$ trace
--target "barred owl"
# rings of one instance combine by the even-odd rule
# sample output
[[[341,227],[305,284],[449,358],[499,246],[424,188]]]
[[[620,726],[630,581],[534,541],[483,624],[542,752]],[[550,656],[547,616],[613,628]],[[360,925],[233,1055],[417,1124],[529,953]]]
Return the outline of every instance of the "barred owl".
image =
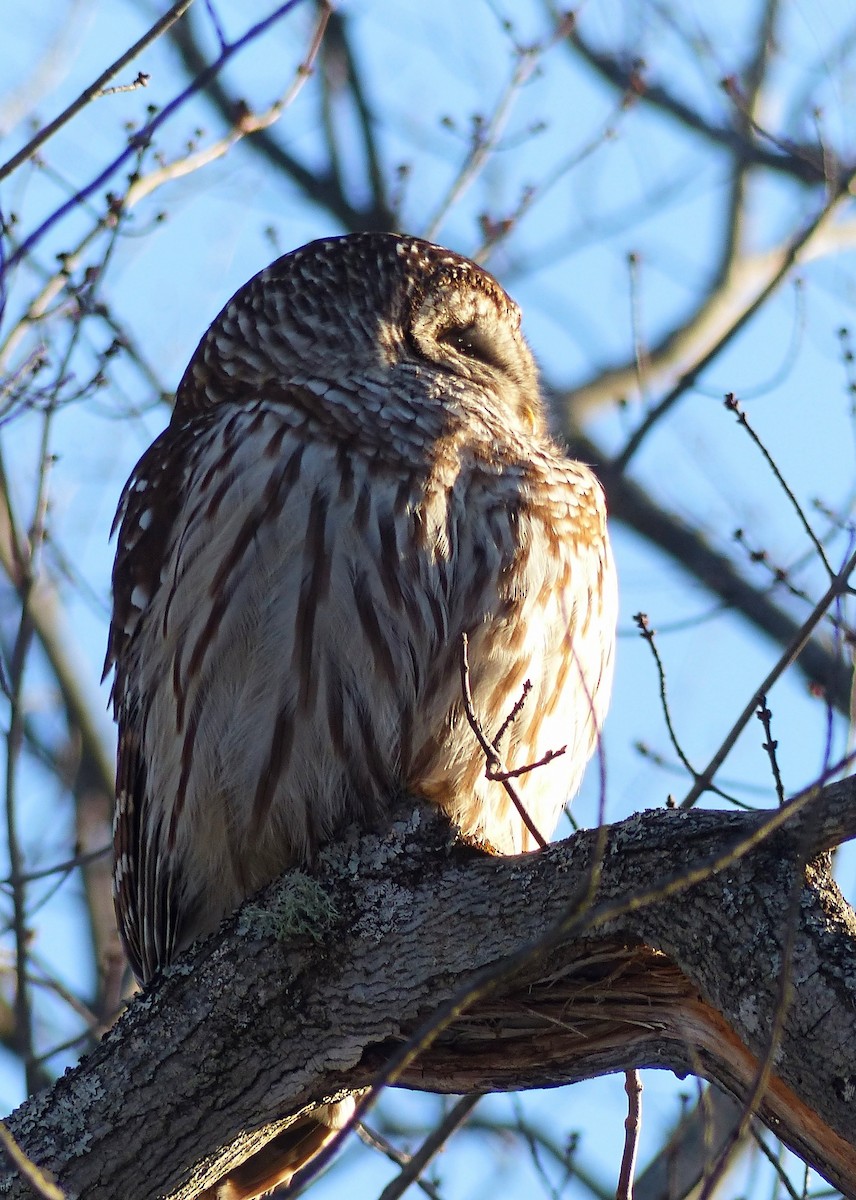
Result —
[[[430,799],[467,836],[506,854],[532,848],[532,837],[503,785],[490,777],[462,696],[461,655],[466,634],[473,706],[489,737],[504,725],[504,766],[514,770],[564,746],[564,754],[516,779],[517,791],[534,826],[548,837],[595,747],[610,690],[617,594],[600,487],[588,467],[567,458],[547,432],[533,359],[520,331],[520,311],[491,276],[463,257],[416,238],[374,233],[319,240],[279,259],[239,290],[204,335],[179,385],[172,420],[135,467],[121,498],[107,669],[115,666],[114,709],[119,726],[114,881],[118,925],[134,972],[144,983],[252,893],[291,865],[303,864],[346,823],[372,823],[408,795]],[[250,1168],[210,1194],[230,1198],[254,1195],[290,1177],[342,1117],[342,1107],[326,1106],[302,1133],[303,1147],[280,1146],[280,1165]],[[507,720],[527,680],[531,690],[511,721]]]

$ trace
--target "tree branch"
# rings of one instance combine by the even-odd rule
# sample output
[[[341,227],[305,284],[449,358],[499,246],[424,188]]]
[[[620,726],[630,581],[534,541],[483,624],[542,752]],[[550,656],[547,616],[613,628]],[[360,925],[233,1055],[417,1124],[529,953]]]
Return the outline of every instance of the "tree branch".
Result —
[[[552,1086],[626,1068],[657,1067],[703,1075],[742,1097],[750,1092],[774,1017],[791,884],[804,859],[856,834],[856,777],[771,814],[653,811],[519,858],[491,858],[454,842],[439,817],[419,809],[382,835],[350,835],[323,854],[311,876],[289,874],[181,959],[160,983],[137,1000],[92,1056],[10,1117],[9,1127],[24,1152],[72,1197],[187,1200],[273,1137],[299,1110],[346,1090],[366,1087],[433,1013],[451,1002],[457,1014],[396,1081],[404,1086],[454,1093]],[[856,920],[820,860],[804,870],[791,968],[793,991],[759,1117],[846,1195],[856,1197],[856,1082],[850,1050],[856,1039]],[[0,1178],[2,1194],[24,1198],[28,1187],[10,1166]],[[291,934],[300,907],[316,921],[315,938]],[[593,904],[579,912],[580,881],[600,878]],[[487,970],[496,984],[474,1001],[474,987]]]
[[[61,128],[76,116],[80,111],[94,100],[105,94],[105,87],[122,69],[165,32],[189,7],[193,0],[178,0],[147,32],[122,54],[71,104],[53,120],[41,127],[34,137],[5,163],[0,166],[0,181],[12,174],[15,169],[30,158]]]
[[[764,146],[728,121],[718,125],[704,117],[699,111],[662,85],[651,82],[640,74],[640,64],[629,54],[622,56],[598,50],[582,36],[578,22],[566,42],[602,79],[623,95],[631,86],[646,105],[667,114],[693,134],[697,134],[715,146],[723,148],[736,159],[750,165],[785,174],[802,184],[815,185],[827,181],[827,171],[821,147],[811,143],[779,140],[772,146]]]
[[[377,151],[354,58],[347,41],[347,22],[340,14],[335,14],[333,29],[337,44],[346,47],[349,74],[343,84],[352,91],[361,130],[367,172],[373,191],[370,202],[364,205],[354,202],[342,188],[329,161],[321,169],[309,167],[284,148],[267,129],[259,129],[246,138],[246,146],[295,184],[309,202],[323,208],[346,230],[386,230],[394,227],[395,221],[376,185]],[[170,35],[180,55],[187,77],[196,81],[206,69],[206,60],[196,40],[193,23],[189,13],[171,29]],[[229,92],[221,79],[214,75],[204,83],[203,93],[224,121],[231,126],[240,100]]]

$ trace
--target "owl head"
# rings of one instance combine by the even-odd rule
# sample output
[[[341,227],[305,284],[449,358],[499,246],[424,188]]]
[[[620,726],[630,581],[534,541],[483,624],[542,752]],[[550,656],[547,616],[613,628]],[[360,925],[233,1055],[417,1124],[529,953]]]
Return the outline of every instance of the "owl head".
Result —
[[[470,423],[479,416],[521,426],[527,434],[543,425],[536,366],[520,328],[520,309],[491,275],[471,260],[419,238],[387,233],[361,233],[315,241],[278,259],[243,286],[224,307],[199,344],[178,390],[174,420],[182,422],[218,403],[244,403],[257,398],[305,395],[318,409],[326,403],[329,417],[377,413],[394,396],[403,410],[402,420],[430,420],[433,405],[438,437],[445,419],[464,412]],[[410,398],[418,398],[418,412],[411,411]]]

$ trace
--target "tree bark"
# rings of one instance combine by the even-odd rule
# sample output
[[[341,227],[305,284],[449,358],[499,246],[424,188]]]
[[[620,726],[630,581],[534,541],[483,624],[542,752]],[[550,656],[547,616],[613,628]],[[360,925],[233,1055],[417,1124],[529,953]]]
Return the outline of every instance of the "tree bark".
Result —
[[[296,1114],[323,1099],[379,1081],[444,1092],[553,1086],[628,1068],[657,1067],[702,1075],[744,1099],[760,1089],[756,1112],[780,1138],[850,1198],[856,1195],[856,918],[830,876],[825,851],[856,833],[855,777],[807,795],[772,813],[654,810],[518,858],[495,858],[455,842],[439,817],[418,808],[382,832],[347,835],[324,853],[310,874],[289,873],[186,955],[137,1000],[89,1058],[15,1112],[7,1123],[22,1150],[40,1167],[51,1171],[67,1196],[98,1200],[188,1200],[282,1129]],[[0,1195],[24,1198],[33,1194],[12,1167],[0,1174]]]

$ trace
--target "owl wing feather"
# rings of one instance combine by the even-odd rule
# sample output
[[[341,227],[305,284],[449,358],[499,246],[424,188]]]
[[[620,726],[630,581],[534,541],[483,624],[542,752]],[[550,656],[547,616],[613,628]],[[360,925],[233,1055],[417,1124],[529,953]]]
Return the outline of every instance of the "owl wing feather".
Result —
[[[115,668],[112,699],[118,730],[116,789],[113,832],[114,869],[113,874],[114,902],[121,936],[134,974],[141,981],[149,981],[173,956],[176,935],[175,866],[163,856],[162,820],[149,792],[146,750],[144,740],[146,702],[138,687],[139,630],[152,601],[162,585],[162,572],[180,506],[186,454],[194,437],[189,429],[177,430],[170,425],[142,456],[122,493],[111,533],[120,532],[113,574],[113,608],[104,673]]]

